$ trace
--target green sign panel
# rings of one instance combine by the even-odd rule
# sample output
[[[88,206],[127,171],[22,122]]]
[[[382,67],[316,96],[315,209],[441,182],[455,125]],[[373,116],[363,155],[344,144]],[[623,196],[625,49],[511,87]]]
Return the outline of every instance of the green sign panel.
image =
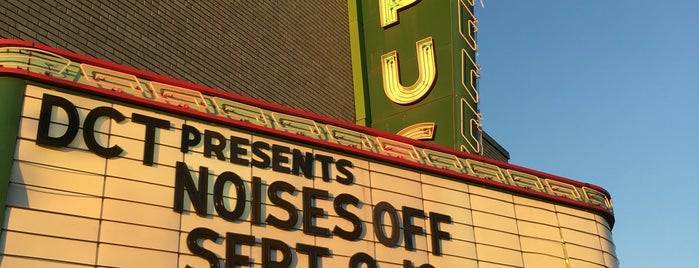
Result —
[[[477,106],[479,99],[476,82],[479,68],[474,59],[477,47],[474,35],[477,20],[473,15],[473,0],[378,0],[374,1],[350,1],[350,24],[353,35],[353,61],[355,72],[355,97],[358,123],[417,139],[432,141],[437,144],[477,154],[482,153],[480,116]]]

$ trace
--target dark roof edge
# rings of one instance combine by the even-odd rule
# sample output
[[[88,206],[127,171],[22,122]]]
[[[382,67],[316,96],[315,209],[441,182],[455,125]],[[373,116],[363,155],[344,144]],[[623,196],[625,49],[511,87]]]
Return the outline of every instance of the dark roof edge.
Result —
[[[485,131],[483,131],[483,139],[492,145],[495,149],[509,160],[510,158],[510,153],[503,147],[493,138]]]

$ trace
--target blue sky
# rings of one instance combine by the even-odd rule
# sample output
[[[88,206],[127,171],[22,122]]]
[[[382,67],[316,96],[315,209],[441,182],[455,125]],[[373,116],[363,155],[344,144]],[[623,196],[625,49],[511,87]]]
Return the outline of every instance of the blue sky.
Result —
[[[630,268],[657,267],[696,267],[696,257],[699,250],[699,0],[650,1],[646,0],[584,1],[543,0],[535,1],[511,0],[485,0],[485,9],[477,5],[479,54],[476,61],[482,66],[480,88],[484,129],[512,153],[511,163],[598,185],[611,192],[615,208],[616,223],[613,234],[621,266]]]

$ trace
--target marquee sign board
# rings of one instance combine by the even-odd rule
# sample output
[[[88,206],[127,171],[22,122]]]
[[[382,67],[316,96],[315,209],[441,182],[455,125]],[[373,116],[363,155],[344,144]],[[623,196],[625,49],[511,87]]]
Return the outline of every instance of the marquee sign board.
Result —
[[[2,98],[2,143],[10,146],[0,147],[0,195],[4,211],[0,265],[11,267],[36,267],[50,264],[77,267],[473,267],[482,262],[515,266],[579,262],[603,264],[615,261],[610,232],[614,220],[608,192],[598,187],[460,152],[222,92],[39,45],[3,39],[0,43],[0,94]]]

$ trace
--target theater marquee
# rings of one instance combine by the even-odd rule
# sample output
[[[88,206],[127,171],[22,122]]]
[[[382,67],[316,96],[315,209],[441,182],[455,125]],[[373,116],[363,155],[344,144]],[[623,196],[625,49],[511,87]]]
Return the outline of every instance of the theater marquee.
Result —
[[[616,262],[610,232],[613,220],[611,203],[607,191],[594,186],[373,130],[217,91],[31,43],[4,40],[0,48],[3,142],[14,146],[0,148],[4,223],[2,234],[2,265],[24,267],[59,263],[79,267],[352,267],[476,267],[481,263],[516,266],[585,263],[604,265]]]

